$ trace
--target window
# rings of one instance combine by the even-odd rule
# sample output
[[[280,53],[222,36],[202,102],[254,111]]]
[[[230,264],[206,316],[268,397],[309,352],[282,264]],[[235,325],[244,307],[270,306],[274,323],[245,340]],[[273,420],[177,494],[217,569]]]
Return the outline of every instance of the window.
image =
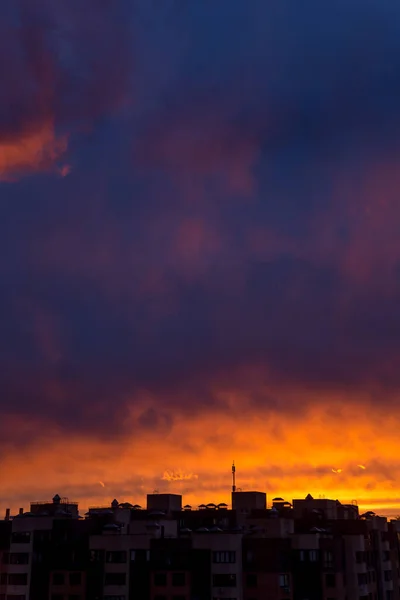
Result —
[[[52,532],[49,530],[38,530],[34,532],[34,534],[35,540],[41,542],[47,542],[51,540],[51,536]]]
[[[131,550],[130,553],[130,559],[131,561],[140,562],[149,561],[150,559],[150,550],[138,549],[136,550]]]
[[[392,571],[390,570],[385,570],[384,573],[384,580],[387,582],[392,581]]]
[[[367,573],[359,573],[358,576],[358,585],[366,585],[368,582],[368,578]]]
[[[334,573],[328,573],[327,575],[326,573],[325,579],[326,587],[331,588],[336,586],[336,578]]]
[[[232,551],[216,551],[218,552],[213,552],[213,562],[216,563],[231,563],[231,564],[236,562],[236,552]]]
[[[254,561],[254,555],[252,551],[250,550],[248,550],[246,554],[246,560],[249,564],[250,563]]]
[[[65,579],[64,573],[53,573],[53,579],[52,577],[53,585],[59,586],[60,585],[64,585]]]
[[[105,579],[104,584],[107,586],[115,585],[116,586],[122,585],[126,585],[126,574],[124,573],[116,573],[108,572],[110,573],[105,573]]]
[[[289,587],[289,578],[288,574],[280,574],[279,577],[279,585],[281,588],[285,588]]]
[[[390,560],[390,551],[384,551],[383,554],[383,561],[386,562]]]
[[[356,561],[358,564],[364,562],[365,560],[365,552],[361,551],[357,551],[356,554]]]
[[[393,591],[389,590],[387,590],[386,593],[386,600],[392,600],[393,598]]]
[[[11,536],[11,542],[14,543],[28,543],[30,542],[31,536],[30,532],[13,532]]]
[[[81,584],[81,572],[71,572],[69,575],[69,582],[71,586],[76,586]]]
[[[7,585],[7,573],[1,573],[0,576],[0,585]]]
[[[5,552],[2,557],[2,560],[3,564],[9,564],[9,554],[10,554],[9,552]]]
[[[107,551],[106,554],[106,562],[109,563],[119,564],[126,563],[127,561],[127,552],[125,551]]]
[[[22,586],[26,586],[28,582],[28,577],[27,573],[14,573],[8,575],[8,584],[11,585]]]
[[[104,561],[104,550],[91,550],[90,553],[90,558],[91,562],[100,562]]]
[[[172,585],[178,587],[184,586],[186,581],[185,573],[173,573],[172,576]]]
[[[157,586],[166,586],[167,582],[167,578],[166,573],[156,573],[158,572],[154,573],[154,585]]]
[[[16,565],[25,565],[29,563],[29,554],[27,553],[10,553],[8,558],[9,560],[9,564]]]
[[[216,587],[236,587],[236,575],[234,574],[214,574],[213,577],[213,586]]]
[[[246,587],[255,588],[257,587],[257,574],[252,574],[250,573],[246,575]]]
[[[314,550],[310,550],[309,553],[309,558],[310,562],[317,562],[318,560],[318,551]]]
[[[305,552],[304,550],[300,550],[299,553],[299,560],[303,562],[305,561]]]
[[[332,551],[328,550],[327,549],[324,553],[323,557],[324,563],[324,568],[328,569],[333,568],[334,564],[333,563],[333,555]]]

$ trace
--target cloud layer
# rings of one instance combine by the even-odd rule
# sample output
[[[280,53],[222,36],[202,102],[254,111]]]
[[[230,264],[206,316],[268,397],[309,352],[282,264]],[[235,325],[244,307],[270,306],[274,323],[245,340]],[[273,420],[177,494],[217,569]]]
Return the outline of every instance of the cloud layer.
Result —
[[[27,472],[42,472],[41,487],[61,486],[89,501],[118,494],[143,496],[150,488],[179,489],[206,500],[214,490],[225,501],[233,452],[246,485],[276,490],[278,495],[316,491],[388,507],[398,501],[395,423],[399,417],[400,301],[399,173],[400,9],[395,2],[339,2],[328,9],[315,2],[223,2],[164,3],[91,1],[86,15],[74,1],[55,5],[42,0],[29,4],[21,1],[1,8],[6,26],[0,42],[1,55],[10,57],[0,67],[4,87],[0,99],[0,235],[1,395],[0,450],[9,503],[20,497],[19,481],[27,481],[27,494],[39,493],[39,479],[28,481]],[[60,476],[52,462],[44,463],[49,448],[56,450],[61,438],[71,451],[71,471]],[[122,462],[116,471],[107,461],[119,447]],[[142,457],[129,476],[125,473],[134,456]]]
[[[25,0],[6,0],[1,9],[1,34],[0,51],[3,58],[0,64],[0,75],[2,83],[0,102],[0,182],[18,179],[26,174],[56,170],[57,165],[62,175],[68,171],[62,164],[68,148],[68,137],[80,128],[93,126],[98,119],[103,117],[126,101],[131,79],[131,59],[129,55],[128,40],[129,28],[122,23],[121,2],[115,3],[115,9],[100,0],[90,0],[84,12],[78,2],[62,2],[55,5],[47,0],[36,0],[32,3]],[[119,15],[114,22],[109,20]]]

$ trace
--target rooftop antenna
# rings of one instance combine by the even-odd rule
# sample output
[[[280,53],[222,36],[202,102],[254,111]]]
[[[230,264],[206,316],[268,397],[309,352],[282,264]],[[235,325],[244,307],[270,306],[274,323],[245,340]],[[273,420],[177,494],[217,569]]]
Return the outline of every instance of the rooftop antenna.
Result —
[[[232,492],[235,492],[236,490],[236,479],[235,475],[236,471],[235,465],[233,460],[232,467]]]

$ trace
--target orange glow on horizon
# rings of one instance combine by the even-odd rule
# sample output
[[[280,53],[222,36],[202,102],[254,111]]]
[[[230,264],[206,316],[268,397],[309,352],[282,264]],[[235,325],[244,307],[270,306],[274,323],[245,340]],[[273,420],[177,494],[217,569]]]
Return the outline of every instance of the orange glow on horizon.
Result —
[[[182,415],[174,417],[172,426],[164,430],[136,431],[134,424],[140,405],[131,413],[132,436],[105,441],[71,435],[67,441],[54,429],[45,442],[36,442],[29,451],[17,450],[8,453],[0,466],[0,476],[3,482],[1,511],[11,504],[13,509],[56,492],[79,501],[82,513],[89,505],[108,504],[115,497],[120,501],[129,501],[144,506],[146,494],[155,491],[183,494],[184,503],[195,505],[204,502],[230,502],[232,453],[235,457],[237,488],[244,490],[256,489],[267,491],[268,505],[276,495],[289,500],[305,497],[309,492],[315,497],[323,496],[347,502],[357,501],[361,510],[370,509],[393,516],[400,513],[400,490],[398,484],[400,473],[398,422],[396,415],[384,416],[377,409],[364,412],[357,403],[344,403],[328,397],[330,408],[312,405],[300,415],[286,415],[265,411],[245,410],[239,420],[240,405],[233,402],[231,413],[219,409],[194,419]],[[360,468],[360,457],[369,469]],[[341,464],[341,469],[332,469],[332,464]]]

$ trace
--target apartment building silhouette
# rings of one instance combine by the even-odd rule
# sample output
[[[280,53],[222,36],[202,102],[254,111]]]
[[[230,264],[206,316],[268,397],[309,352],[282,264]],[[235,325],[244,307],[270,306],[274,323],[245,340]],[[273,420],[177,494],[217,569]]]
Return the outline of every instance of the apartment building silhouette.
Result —
[[[8,511],[4,520],[0,522],[0,600],[400,600],[399,558],[400,554],[400,521],[386,519],[371,512],[360,515],[357,506],[343,504],[337,500],[306,498],[288,502],[276,497],[268,509],[264,492],[238,491],[234,488],[230,507],[223,503],[184,507],[180,494],[148,494],[145,508],[115,500],[107,507],[93,507],[80,518],[77,504],[57,495],[49,502],[32,503],[29,512],[21,511],[12,518]]]

